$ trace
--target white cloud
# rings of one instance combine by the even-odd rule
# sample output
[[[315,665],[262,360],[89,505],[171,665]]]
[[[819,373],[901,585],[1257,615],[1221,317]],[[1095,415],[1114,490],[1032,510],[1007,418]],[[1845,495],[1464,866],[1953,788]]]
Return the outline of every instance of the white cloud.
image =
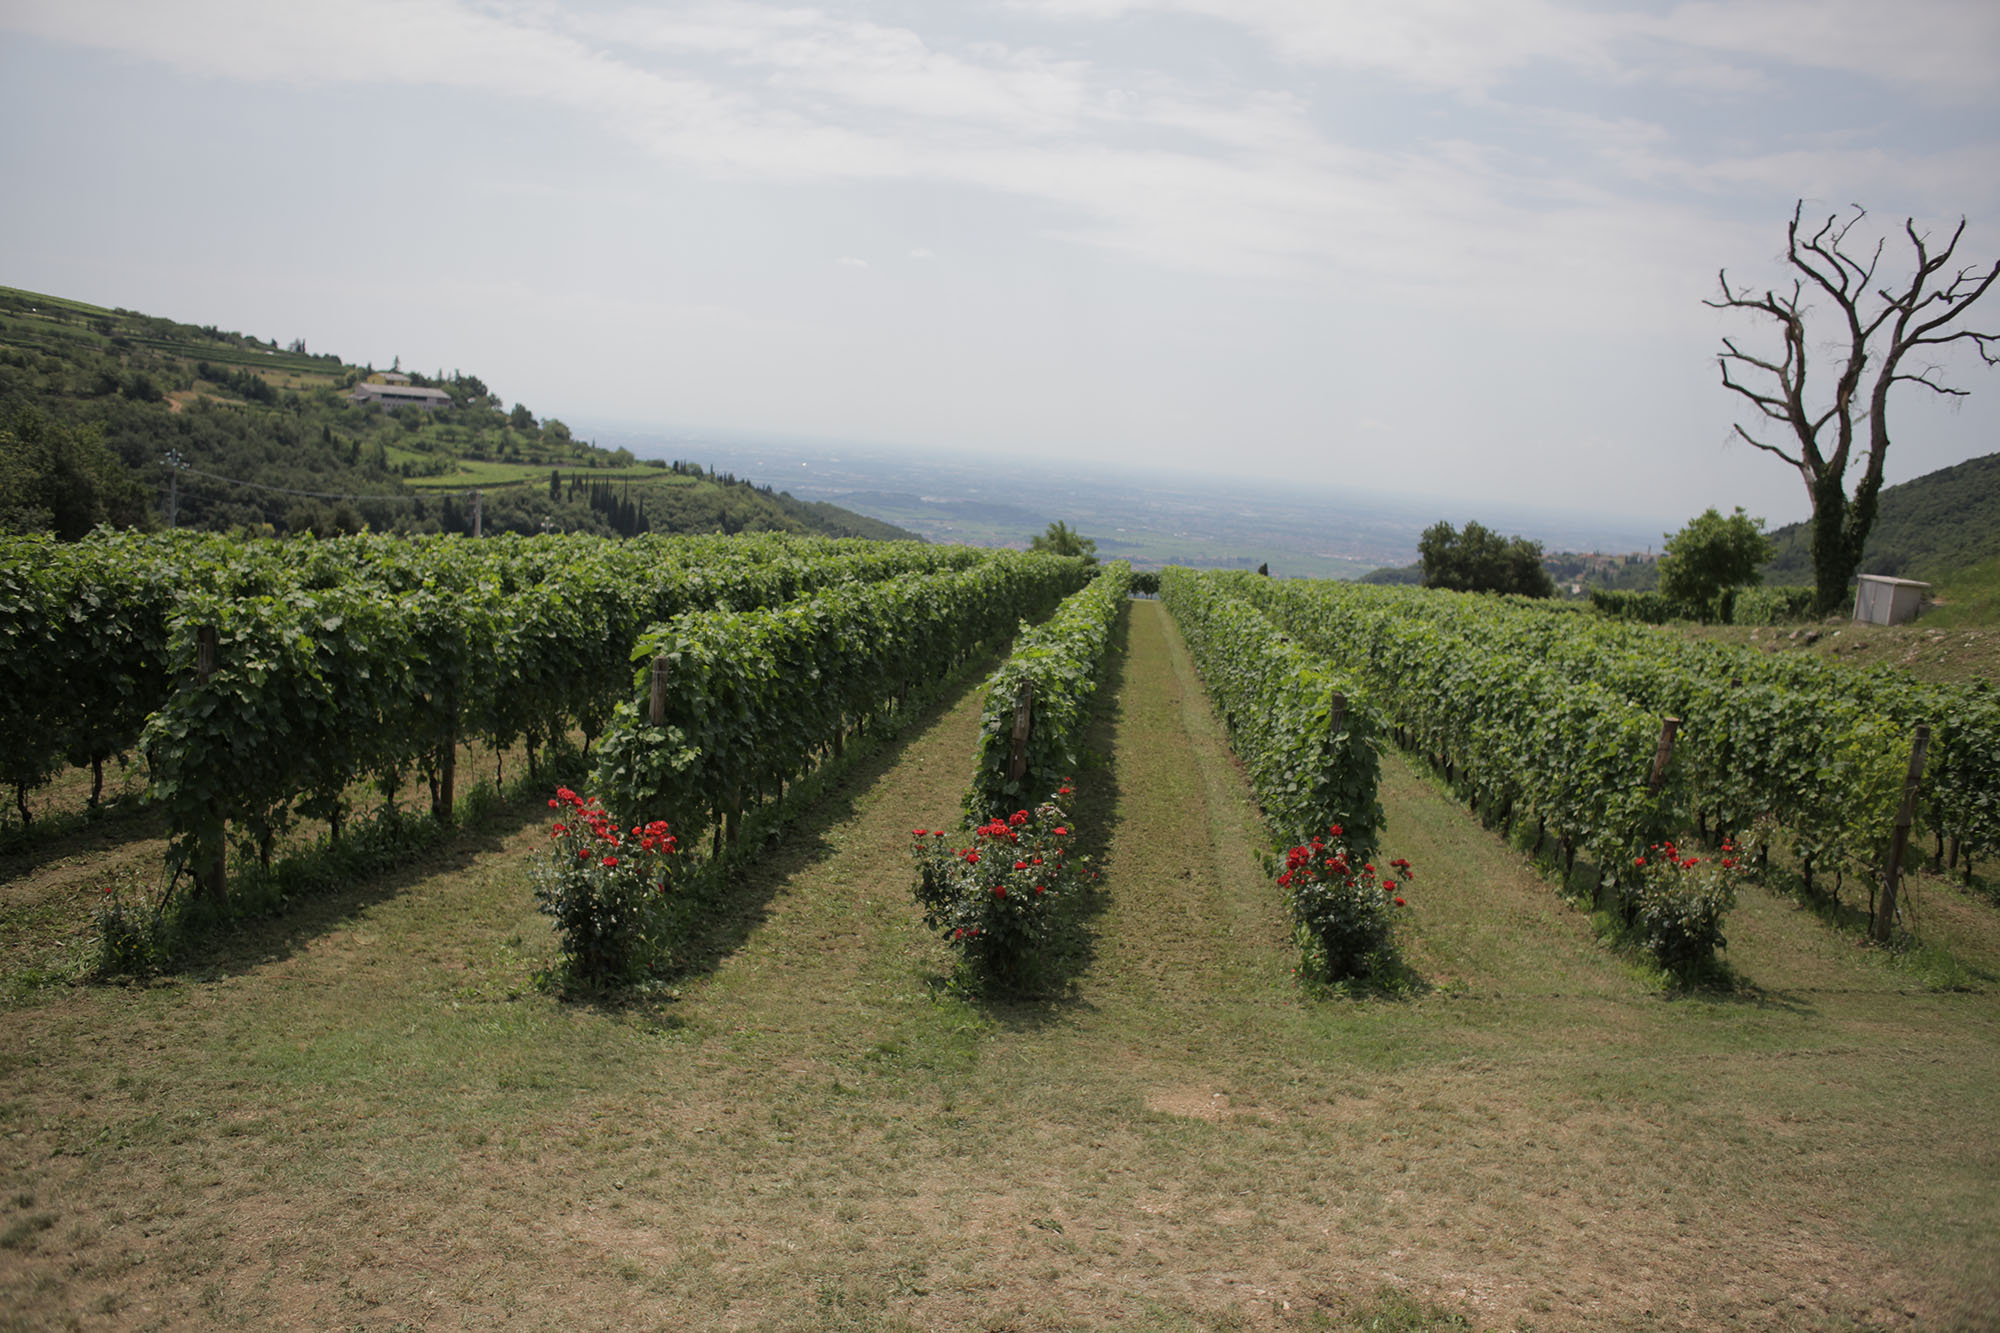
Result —
[[[634,9],[574,21],[576,32],[650,52],[677,55],[695,53],[720,58],[759,77],[767,88],[781,94],[827,96],[844,105],[918,118],[952,120],[1005,128],[1011,136],[1064,132],[1075,121],[1089,95],[1085,65],[1031,49],[1014,50],[989,43],[970,43],[962,54],[941,49],[911,29],[842,18],[814,10],[778,9],[748,3],[717,3],[669,13]]]
[[[864,270],[870,267],[868,261],[854,256],[840,256],[836,262],[842,266]]]
[[[1676,6],[1662,21],[1634,20],[1633,31],[1650,32],[1690,47],[1895,83],[1923,94],[1990,99],[2000,61],[2000,8],[1986,0],[1903,0],[1888,6],[1873,0],[1757,0],[1753,3],[1703,1]]]
[[[1806,24],[1795,0],[1738,5],[1684,4],[1666,14],[1577,8],[1547,0],[1412,0],[1395,6],[1298,0],[1046,0],[1032,10],[1077,21],[1152,11],[1202,17],[1257,33],[1284,62],[1386,73],[1421,94],[1471,97],[1486,124],[1437,137],[1363,146],[1319,126],[1296,91],[1100,66],[1037,48],[940,37],[820,10],[736,3],[584,13],[549,6],[486,7],[446,0],[356,0],[338,9],[238,0],[69,0],[0,11],[4,26],[161,62],[196,75],[278,83],[396,83],[536,102],[582,118],[671,164],[723,178],[940,184],[1000,192],[1044,206],[1043,232],[1169,268],[1259,278],[1326,279],[1473,310],[1532,304],[1543,319],[1648,320],[1653,300],[1679,302],[1686,259],[1732,255],[1736,232],[1702,213],[1704,197],[1742,190],[1854,196],[1876,183],[1931,199],[1995,175],[1988,147],[1926,153],[1873,144],[1829,148],[1744,140],[1720,160],[1701,159],[1653,119],[1608,111],[1509,105],[1494,90],[1512,74],[1546,65],[1607,81],[1681,78],[1726,84],[1742,73],[1739,56],[1854,70],[1878,44],[1891,77],[1916,78],[1921,61],[1907,9],[1888,17],[1854,0],[1828,0]],[[1948,83],[1990,54],[2000,10],[1948,0],[1927,0],[1926,13],[1963,41],[1935,56]],[[1680,192],[1673,206],[1631,192],[1634,185]],[[1613,309],[1601,297],[1611,283],[1631,298]]]
[[[1653,77],[1674,85],[1738,92],[1768,85],[1768,77],[1745,66],[1745,60],[1852,74],[1931,96],[1989,98],[2000,61],[2000,7],[1987,0],[1904,0],[1889,6],[1874,0],[1690,0],[1663,14],[1644,4],[1608,5],[1541,0],[1402,0],[1390,6],[1373,0],[1018,0],[1018,9],[1086,23],[1143,13],[1194,16],[1242,28],[1260,37],[1277,58],[1297,64],[1385,73],[1407,83],[1475,96],[1538,66],[1576,71],[1610,81]]]
[[[1401,0],[1389,6],[1368,0],[1027,0],[1023,7],[1043,14],[1091,21],[1145,11],[1192,15],[1244,28],[1261,38],[1278,58],[1297,64],[1383,72],[1414,84],[1461,92],[1481,91],[1512,71],[1545,62],[1608,73],[1615,66],[1610,46],[1622,20],[1615,14],[1581,10],[1543,0]]]

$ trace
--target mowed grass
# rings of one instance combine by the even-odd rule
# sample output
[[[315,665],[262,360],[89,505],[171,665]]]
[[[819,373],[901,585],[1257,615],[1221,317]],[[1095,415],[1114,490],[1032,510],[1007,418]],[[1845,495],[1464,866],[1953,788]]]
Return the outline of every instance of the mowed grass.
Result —
[[[1301,997],[1260,823],[1177,638],[1156,603],[1135,602],[1081,785],[1077,821],[1104,879],[1076,911],[1073,962],[1051,994],[1002,1004],[963,994],[909,899],[909,831],[955,825],[981,702],[972,688],[854,770],[747,870],[674,994],[621,1005],[562,1004],[529,984],[553,948],[525,881],[546,810],[485,827],[394,879],[223,944],[198,973],[156,985],[30,991],[0,1037],[0,1319],[25,1327],[985,1328],[1981,1329],[2000,1307],[2000,1011],[1990,987],[1937,994],[1782,899],[1753,893],[1730,930],[1738,991],[1676,998],[1607,947],[1521,858],[1396,758],[1384,768],[1392,852],[1416,863],[1410,953],[1429,985],[1409,1000],[1316,1002]],[[1992,905],[1934,891],[1920,901],[1962,956],[1992,972]]]

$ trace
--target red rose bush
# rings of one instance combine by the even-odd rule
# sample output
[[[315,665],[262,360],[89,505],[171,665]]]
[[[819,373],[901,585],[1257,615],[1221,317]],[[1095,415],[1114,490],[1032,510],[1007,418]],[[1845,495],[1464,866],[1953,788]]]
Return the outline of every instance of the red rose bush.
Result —
[[[677,843],[664,820],[625,828],[612,820],[595,797],[585,798],[565,786],[548,805],[559,813],[550,830],[549,855],[533,870],[535,898],[541,910],[553,918],[570,978],[591,987],[634,980],[662,949],[675,896]]]
[[[943,830],[914,829],[911,842],[917,877],[915,894],[926,921],[975,969],[989,979],[1012,984],[1053,935],[1057,905],[1077,889],[1082,868],[1071,850],[1076,833],[1065,812],[1050,800],[1031,810],[1018,810],[1006,818],[992,818],[954,839]]]
[[[1381,867],[1343,841],[1343,826],[1334,823],[1325,835],[1288,850],[1285,870],[1277,877],[1295,921],[1295,935],[1303,956],[1302,973],[1311,980],[1329,982],[1389,978],[1399,962],[1394,939],[1395,921],[1408,909],[1402,886],[1413,877],[1408,861],[1397,858]]]
[[[1633,859],[1639,887],[1627,898],[1633,925],[1641,939],[1663,967],[1680,974],[1711,962],[1715,948],[1727,945],[1722,930],[1724,918],[1736,902],[1737,884],[1745,872],[1737,846],[1725,837],[1719,855],[1705,858],[1686,853],[1671,841],[1652,844],[1644,854]]]

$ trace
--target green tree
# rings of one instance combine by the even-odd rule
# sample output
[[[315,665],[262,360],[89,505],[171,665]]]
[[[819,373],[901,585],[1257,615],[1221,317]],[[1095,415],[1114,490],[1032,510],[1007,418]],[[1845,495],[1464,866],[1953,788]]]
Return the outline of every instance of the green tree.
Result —
[[[513,407],[510,415],[509,422],[514,429],[522,431],[530,431],[535,429],[536,423],[532,411],[523,404],[517,402]]]
[[[1763,531],[1764,519],[1749,517],[1740,506],[1727,518],[1711,507],[1668,537],[1659,564],[1660,592],[1701,619],[1725,618],[1718,613],[1718,600],[1725,589],[1754,585],[1761,581],[1760,567],[1770,558],[1770,541]]]
[[[21,406],[0,417],[0,532],[49,531],[62,540],[78,540],[100,523],[142,527],[151,526],[147,491],[105,447],[98,429],[69,427],[31,406]]]
[[[1505,537],[1470,520],[1461,534],[1447,521],[1440,521],[1424,531],[1419,544],[1423,586],[1460,591],[1510,593],[1536,597],[1553,597],[1555,584],[1543,565],[1541,544],[1519,536]]]
[[[1085,538],[1067,526],[1066,522],[1059,520],[1051,523],[1045,533],[1032,538],[1029,550],[1052,552],[1059,555],[1083,557],[1092,562],[1096,561],[1096,544],[1094,539]]]
[[[1802,200],[1788,225],[1787,261],[1796,274],[1791,291],[1732,289],[1720,270],[1721,299],[1705,302],[1716,309],[1752,311],[1776,322],[1782,350],[1754,356],[1726,337],[1718,356],[1723,386],[1739,395],[1793,442],[1792,450],[1761,440],[1738,424],[1735,433],[1751,446],[1779,457],[1801,474],[1811,505],[1810,537],[1817,613],[1826,614],[1844,603],[1875,519],[1889,439],[1887,405],[1892,386],[1907,381],[1948,397],[1966,394],[1935,379],[1939,367],[1922,361],[1934,348],[1967,341],[1988,365],[2000,364],[2000,335],[1950,327],[2000,279],[2000,260],[1987,269],[1953,266],[1953,254],[1965,228],[1964,219],[1937,253],[1909,218],[1902,228],[1914,252],[1913,274],[1903,283],[1877,276],[1884,245],[1858,241],[1850,254],[1847,238],[1866,213],[1857,207],[1848,219],[1832,216],[1809,235],[1801,234]],[[1817,355],[1828,346],[1836,360],[1827,401],[1807,400],[1808,351]],[[1863,466],[1852,496],[1847,493],[1846,473],[1855,460]],[[1809,318],[1820,301],[1824,324]],[[1913,352],[1921,369],[1905,366]]]

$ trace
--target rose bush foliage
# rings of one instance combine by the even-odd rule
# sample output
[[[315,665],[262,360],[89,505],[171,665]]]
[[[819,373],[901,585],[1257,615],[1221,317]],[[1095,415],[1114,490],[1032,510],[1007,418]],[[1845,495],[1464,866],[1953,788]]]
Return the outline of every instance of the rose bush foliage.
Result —
[[[594,797],[585,798],[565,786],[548,804],[560,814],[550,827],[550,850],[533,872],[535,898],[540,909],[554,919],[568,978],[588,986],[606,986],[634,980],[651,964],[662,960],[676,906],[677,841],[663,820],[626,828],[614,822]]]
[[[1294,919],[1295,935],[1303,956],[1302,973],[1312,981],[1337,982],[1371,978],[1386,979],[1399,961],[1394,938],[1395,922],[1408,906],[1401,886],[1413,877],[1408,861],[1398,858],[1380,870],[1364,851],[1348,845],[1342,825],[1333,824],[1324,837],[1315,837],[1288,850],[1285,869],[1278,877]]]
[[[916,872],[915,894],[926,921],[980,975],[1003,984],[1017,982],[1054,933],[1058,904],[1076,891],[1086,870],[1071,850],[1076,830],[1063,810],[1053,800],[972,826],[968,835],[954,840],[945,830],[913,829],[911,845]],[[1058,790],[1059,797],[1074,794],[1067,784]]]

